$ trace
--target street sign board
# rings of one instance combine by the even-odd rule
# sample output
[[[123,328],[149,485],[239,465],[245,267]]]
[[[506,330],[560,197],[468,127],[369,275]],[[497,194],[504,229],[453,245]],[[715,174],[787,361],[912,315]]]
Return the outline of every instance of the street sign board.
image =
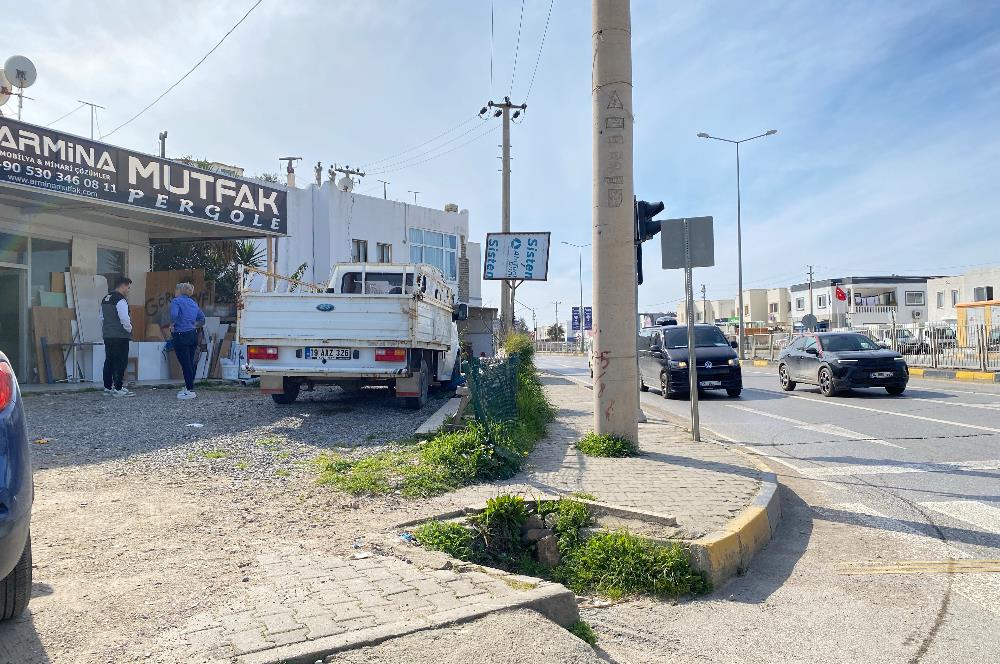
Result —
[[[592,311],[592,307],[584,307],[584,329],[589,331],[593,329]],[[998,316],[998,320],[1000,320],[1000,316]]]
[[[572,307],[571,328],[574,331],[580,331],[580,308],[577,306]]]
[[[690,267],[709,267],[714,266],[714,249],[713,216],[687,218],[690,237],[690,248],[691,258]],[[685,254],[684,218],[665,220],[661,222],[661,235],[662,269],[682,269],[686,267]]]
[[[550,240],[550,232],[512,232],[508,233],[487,233],[483,280],[543,281],[547,280],[547,269]]]

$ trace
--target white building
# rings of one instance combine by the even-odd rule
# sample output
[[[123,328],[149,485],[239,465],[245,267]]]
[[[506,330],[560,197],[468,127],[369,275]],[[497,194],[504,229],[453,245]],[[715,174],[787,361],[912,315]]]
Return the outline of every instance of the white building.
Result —
[[[928,319],[932,322],[955,323],[958,318],[956,307],[958,303],[988,301],[1000,298],[1000,266],[971,270],[962,275],[929,279],[927,283],[928,301]]]
[[[306,264],[302,279],[317,283],[326,283],[335,263],[355,261],[378,263],[420,262],[438,267],[455,288],[460,300],[474,307],[481,307],[481,245],[469,240],[469,212],[452,205],[440,210],[343,191],[328,181],[319,187],[312,183],[304,189],[288,189],[288,237],[278,239],[276,269],[279,274],[293,274],[301,265]]]
[[[810,308],[810,282],[790,286],[792,307],[791,320],[794,325],[800,325],[803,317],[811,312],[817,318],[819,328],[836,328],[874,324],[909,323],[926,321],[928,316],[927,297],[927,281],[935,277],[921,276],[856,276],[812,281],[811,286],[813,300]],[[844,292],[845,300],[840,300],[837,296],[838,287]]]

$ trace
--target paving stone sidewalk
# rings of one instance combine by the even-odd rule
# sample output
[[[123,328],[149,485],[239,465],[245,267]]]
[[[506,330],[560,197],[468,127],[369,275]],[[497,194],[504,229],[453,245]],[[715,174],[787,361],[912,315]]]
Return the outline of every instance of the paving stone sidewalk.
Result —
[[[646,413],[648,422],[639,425],[640,456],[623,459],[586,457],[573,444],[593,429],[592,391],[566,378],[543,375],[542,380],[547,394],[560,413],[545,438],[538,444],[528,460],[526,483],[548,492],[585,492],[594,494],[600,502],[678,518],[678,525],[688,536],[697,537],[719,529],[751,503],[760,487],[761,472],[743,455],[711,442],[692,443],[689,433],[659,417],[650,408]]]

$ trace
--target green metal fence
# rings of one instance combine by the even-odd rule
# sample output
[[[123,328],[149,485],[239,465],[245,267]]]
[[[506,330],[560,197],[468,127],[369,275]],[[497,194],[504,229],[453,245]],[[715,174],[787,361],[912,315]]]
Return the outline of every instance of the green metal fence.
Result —
[[[486,423],[496,423],[516,420],[518,414],[516,397],[518,381],[519,356],[504,358],[480,359],[474,358],[469,361],[467,379],[470,389],[470,398],[477,420]]]

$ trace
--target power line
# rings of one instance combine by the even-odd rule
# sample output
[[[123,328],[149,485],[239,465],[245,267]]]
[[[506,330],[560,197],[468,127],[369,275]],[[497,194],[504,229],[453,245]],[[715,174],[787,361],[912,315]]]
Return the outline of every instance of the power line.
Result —
[[[50,127],[64,119],[73,114],[85,106],[82,102],[81,104],[69,112],[47,124],[46,127]]]
[[[526,102],[531,92],[542,54],[545,42],[555,0],[550,0],[550,3],[542,36],[537,57],[530,80],[528,89],[524,99]]]
[[[467,119],[445,131],[421,143],[389,156],[376,160],[362,164],[359,168],[367,168],[390,160],[408,153],[412,152],[433,142],[440,138],[457,130],[480,118],[478,115]],[[429,151],[432,151],[437,148],[433,148]]]
[[[473,132],[482,129],[482,127],[477,127],[460,135],[449,141],[425,153],[393,163],[387,164],[383,167],[369,172],[374,175],[380,175],[400,170],[414,166],[450,153],[459,148],[469,144],[486,136],[500,128],[498,124],[466,141],[462,142],[450,149],[437,154],[433,154],[435,150],[439,149],[459,138]]]
[[[139,117],[151,108],[183,81],[201,65],[246,19],[264,0],[257,0],[247,11],[222,37],[196,64],[180,78],[143,109],[120,125],[111,130],[108,134],[102,134],[102,139],[113,134]]]
[[[522,0],[522,4],[518,29],[515,50],[510,86],[510,90],[508,96],[513,94],[513,88],[516,74],[519,50],[519,46],[523,22],[525,4],[525,0]]]

